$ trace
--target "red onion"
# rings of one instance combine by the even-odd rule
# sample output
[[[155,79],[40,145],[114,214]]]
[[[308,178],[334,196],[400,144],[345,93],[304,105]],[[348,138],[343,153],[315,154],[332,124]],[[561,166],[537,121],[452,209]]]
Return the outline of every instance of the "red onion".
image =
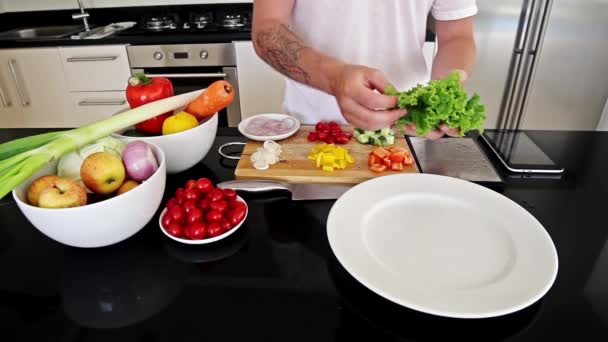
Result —
[[[139,141],[133,141],[127,144],[122,155],[123,163],[127,172],[128,176],[134,180],[141,182],[149,178],[158,168],[158,163],[150,147],[147,143],[137,140]]]

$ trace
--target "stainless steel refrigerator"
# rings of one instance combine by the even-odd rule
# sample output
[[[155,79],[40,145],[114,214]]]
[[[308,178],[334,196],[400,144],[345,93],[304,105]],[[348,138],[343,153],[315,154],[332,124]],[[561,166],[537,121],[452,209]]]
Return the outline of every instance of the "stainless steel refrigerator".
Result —
[[[597,126],[608,97],[608,0],[477,0],[479,12],[474,20],[478,58],[473,74],[466,85],[466,90],[478,92],[488,107],[488,119],[485,128],[580,130],[595,130]]]

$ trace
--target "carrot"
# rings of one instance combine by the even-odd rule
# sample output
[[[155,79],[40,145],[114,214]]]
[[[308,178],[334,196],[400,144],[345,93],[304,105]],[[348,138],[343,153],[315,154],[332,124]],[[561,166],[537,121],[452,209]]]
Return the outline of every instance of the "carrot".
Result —
[[[199,120],[212,115],[231,104],[235,97],[235,90],[229,82],[222,80],[212,83],[201,95],[188,105],[185,109],[186,112],[195,116]]]

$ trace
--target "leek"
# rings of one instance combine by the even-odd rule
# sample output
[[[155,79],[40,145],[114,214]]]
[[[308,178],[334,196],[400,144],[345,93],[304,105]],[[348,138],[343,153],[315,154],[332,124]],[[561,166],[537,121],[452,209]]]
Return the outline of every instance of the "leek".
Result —
[[[0,145],[0,199],[10,192],[45,165],[58,159],[65,154],[117,132],[128,128],[140,122],[150,119],[163,113],[172,111],[185,106],[194,101],[205,90],[198,90],[152,102],[107,118],[71,130],[47,133],[14,140]]]

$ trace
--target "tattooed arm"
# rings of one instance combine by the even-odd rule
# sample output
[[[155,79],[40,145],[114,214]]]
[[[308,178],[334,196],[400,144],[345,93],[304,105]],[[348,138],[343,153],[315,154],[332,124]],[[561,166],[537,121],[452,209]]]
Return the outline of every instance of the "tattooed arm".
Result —
[[[260,57],[275,69],[284,75],[290,78],[335,96],[342,113],[348,122],[358,127],[366,129],[376,129],[390,126],[395,120],[405,114],[404,110],[393,109],[387,110],[396,106],[397,101],[396,97],[381,94],[389,83],[385,76],[378,70],[358,65],[348,64],[324,54],[310,47],[289,28],[295,0],[254,0],[253,28],[252,37],[255,50]],[[373,91],[378,89],[379,93]]]

